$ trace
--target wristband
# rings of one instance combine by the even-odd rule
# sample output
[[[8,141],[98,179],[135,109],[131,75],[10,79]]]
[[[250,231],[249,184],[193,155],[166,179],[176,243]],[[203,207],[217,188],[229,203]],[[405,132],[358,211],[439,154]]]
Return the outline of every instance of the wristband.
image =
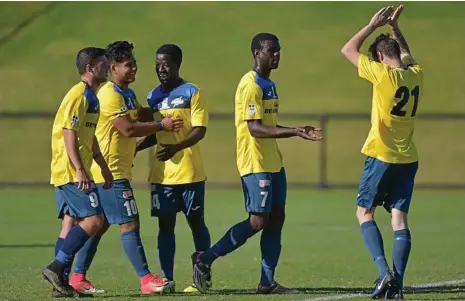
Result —
[[[163,130],[164,128],[164,127],[161,121],[160,121],[156,123],[160,130]]]

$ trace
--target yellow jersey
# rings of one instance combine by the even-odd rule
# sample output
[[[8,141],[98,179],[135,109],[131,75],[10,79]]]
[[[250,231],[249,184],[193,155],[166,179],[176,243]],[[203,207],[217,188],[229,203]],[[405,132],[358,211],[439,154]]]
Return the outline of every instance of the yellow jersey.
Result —
[[[186,139],[194,127],[207,127],[208,121],[208,113],[205,102],[197,86],[188,82],[183,82],[182,84],[170,91],[164,91],[161,85],[149,92],[147,99],[149,105],[154,112],[154,120],[159,121],[168,114],[172,114],[175,117],[181,117],[185,123],[179,132],[173,132],[161,131],[156,133],[157,139],[157,149],[161,148],[160,144],[176,144]],[[161,162],[156,157],[153,163],[149,177],[149,182],[158,184],[173,185],[201,182],[206,180],[206,175],[205,171],[199,143],[182,150],[177,153],[170,159],[165,162]]]
[[[247,121],[250,120],[261,120],[264,125],[275,127],[278,125],[279,102],[275,84],[270,79],[264,78],[254,71],[251,71],[243,76],[237,88],[235,96],[235,119],[237,146],[237,165],[240,175],[242,176],[254,173],[269,172],[279,172],[283,165],[281,152],[278,147],[276,139],[272,138],[254,138],[249,131]]]
[[[373,85],[372,111],[371,114],[371,129],[361,152],[366,155],[388,163],[410,163],[418,161],[418,156],[416,147],[413,141],[414,126],[418,107],[422,100],[423,92],[423,70],[413,59],[410,55],[404,56],[403,61],[407,68],[392,68],[385,64],[370,60],[366,55],[361,54],[358,61],[358,70],[359,76],[370,81]]]
[[[132,177],[131,171],[134,157],[137,139],[136,137],[127,137],[121,134],[117,128],[113,126],[111,121],[122,116],[127,115],[133,123],[137,122],[138,118],[138,112],[141,107],[136,98],[134,91],[130,89],[123,91],[119,86],[112,82],[106,82],[99,90],[97,95],[100,101],[100,117],[95,134],[97,138],[102,154],[115,180],[124,179],[131,181]],[[102,176],[100,167],[95,162],[92,166],[92,173],[96,183],[101,183],[105,182]]]
[[[56,186],[77,182],[76,170],[68,156],[65,146],[63,134],[63,129],[68,129],[77,132],[78,138],[79,153],[85,170],[91,178],[90,170],[93,160],[93,155],[92,148],[96,126],[99,118],[99,101],[97,97],[90,87],[85,82],[80,82],[70,89],[64,98],[57,112],[53,125],[51,142],[52,146],[51,177],[50,183]]]

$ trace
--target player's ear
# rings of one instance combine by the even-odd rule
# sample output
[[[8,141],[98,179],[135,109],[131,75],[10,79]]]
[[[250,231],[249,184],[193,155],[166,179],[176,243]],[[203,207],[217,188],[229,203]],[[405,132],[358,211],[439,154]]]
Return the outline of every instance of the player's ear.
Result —
[[[254,49],[254,57],[257,57],[258,56],[260,51],[258,49]]]
[[[377,55],[380,63],[381,62],[384,60],[384,56],[382,52],[378,51],[377,50]]]

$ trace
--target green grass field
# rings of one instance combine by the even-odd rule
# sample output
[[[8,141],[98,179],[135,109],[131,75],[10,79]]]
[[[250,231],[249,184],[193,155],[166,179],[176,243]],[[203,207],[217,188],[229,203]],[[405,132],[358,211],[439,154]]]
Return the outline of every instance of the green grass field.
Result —
[[[163,43],[177,42],[184,50],[182,75],[202,87],[211,112],[232,112],[234,91],[241,76],[250,69],[253,63],[249,48],[251,37],[259,31],[273,31],[280,37],[282,45],[281,67],[273,75],[281,101],[281,112],[317,113],[334,112],[370,112],[370,85],[357,77],[355,69],[340,55],[340,49],[349,37],[368,21],[377,8],[390,2],[317,2],[285,3],[158,2],[115,3],[95,2],[61,2],[27,26],[0,48],[0,111],[55,111],[65,93],[78,80],[73,63],[76,50],[88,45],[104,46],[115,39],[127,39],[135,43],[139,69],[134,88],[143,104],[146,93],[158,83],[153,68],[154,51]],[[465,25],[462,12],[465,7],[464,2],[417,2],[407,4],[401,23],[413,53],[425,70],[425,96],[418,112],[444,112],[465,113],[465,103],[462,96],[462,68],[459,63],[465,50],[461,30]],[[49,175],[51,120],[3,120],[0,125],[4,130],[3,141],[0,145],[2,171],[0,181],[46,181]],[[465,124],[465,120],[426,121],[420,119],[415,135],[421,159],[421,168],[418,175],[418,182],[462,182],[465,177],[465,140],[458,136]],[[329,153],[328,175],[330,181],[357,182],[364,159],[359,152],[369,128],[369,120],[339,121],[331,120],[325,129]],[[211,182],[236,182],[234,122],[212,120],[202,147],[205,154],[207,172]],[[284,155],[290,181],[317,181],[319,145],[294,139],[279,142]],[[36,11],[43,9],[46,3],[0,3],[0,37],[12,31],[14,27]],[[145,182],[147,175],[147,154],[138,158],[133,177],[138,182]],[[318,124],[316,120],[281,120],[286,125]],[[266,16],[263,20],[257,17],[257,11],[263,11]]]
[[[127,39],[135,44],[139,70],[134,88],[142,103],[147,92],[158,83],[153,68],[154,51],[163,43],[177,43],[185,50],[182,75],[202,88],[212,112],[232,112],[234,91],[240,78],[253,65],[249,47],[252,36],[263,30],[278,34],[282,44],[281,66],[273,75],[281,101],[280,111],[289,113],[370,112],[371,86],[356,76],[356,70],[340,55],[340,49],[349,37],[365,24],[379,7],[391,2],[190,2],[60,2],[0,45],[0,112],[14,111],[52,112],[56,110],[64,94],[78,80],[74,65],[75,54],[80,48],[91,45],[103,46],[115,40]],[[344,300],[345,295],[369,292],[377,271],[364,246],[355,217],[355,191],[290,191],[289,193],[287,219],[283,237],[283,252],[277,274],[279,282],[299,289],[301,294],[290,296],[255,296],[253,291],[259,279],[260,267],[259,237],[253,237],[242,249],[214,263],[214,291],[209,295],[194,296],[179,294],[162,297],[171,300]],[[40,270],[52,259],[59,223],[56,219],[53,189],[0,190],[0,300],[50,300],[49,286],[41,279]],[[465,300],[465,284],[459,281],[448,287],[443,282],[464,279],[465,223],[463,219],[465,192],[415,191],[411,217],[413,247],[406,280],[407,286],[436,283],[438,287],[409,289],[408,300]],[[464,113],[462,59],[465,47],[461,30],[465,25],[464,2],[408,2],[400,23],[415,56],[425,70],[425,96],[418,112]],[[0,119],[3,140],[0,144],[0,181],[46,182],[49,177],[51,120]],[[465,180],[465,140],[463,136],[464,120],[427,121],[419,119],[415,135],[421,159],[417,182],[450,183]],[[113,227],[102,241],[89,277],[108,292],[97,300],[152,300],[160,297],[140,297],[137,278],[120,246],[118,229]],[[330,120],[324,131],[328,144],[328,176],[330,181],[358,182],[364,159],[359,152],[369,128],[369,120]],[[233,120],[212,120],[202,147],[210,183],[239,183],[235,162],[235,137]],[[233,224],[245,217],[240,190],[210,190],[207,196],[207,220],[214,243]],[[289,181],[318,182],[319,144],[292,139],[280,142]],[[0,7],[0,40],[12,33],[18,25],[48,6],[47,2],[1,2]],[[180,215],[177,230],[176,280],[179,291],[190,283],[190,255],[194,246],[188,228]],[[143,241],[153,272],[159,272],[156,245],[157,222],[148,216],[149,198],[146,189],[136,189],[141,216]],[[135,182],[145,183],[148,172],[148,152],[137,156],[133,172]],[[387,214],[380,212],[378,218],[385,240],[386,252],[390,256],[392,235]],[[317,124],[318,120],[282,120],[285,125]]]
[[[260,256],[258,235],[249,240],[242,248],[224,258],[219,259],[214,266],[214,291],[209,295],[194,296],[182,294],[166,295],[167,300],[297,300],[351,293],[367,292],[376,276],[376,268],[364,246],[355,217],[354,192],[331,192],[327,193],[290,191],[288,200],[287,219],[283,235],[283,251],[277,273],[278,281],[301,290],[301,294],[289,296],[253,296],[252,291],[257,284],[260,274]],[[0,223],[0,300],[47,300],[50,294],[48,283],[41,279],[40,269],[53,259],[54,244],[59,228],[59,221],[55,219],[55,209],[53,190],[2,190],[2,216]],[[412,207],[411,222],[413,247],[406,280],[407,285],[438,282],[465,278],[464,271],[463,250],[465,245],[463,213],[465,209],[463,194],[419,192],[415,195]],[[139,297],[137,277],[125,256],[119,241],[119,231],[115,226],[103,238],[89,275],[94,282],[107,291],[100,300],[150,300],[160,297]],[[240,191],[208,190],[206,216],[214,243],[230,226],[245,217]],[[178,289],[181,290],[191,282],[190,254],[194,250],[190,232],[183,218],[179,216],[176,232],[177,246],[175,265],[175,275]],[[139,188],[136,193],[141,214],[142,236],[151,269],[155,272],[159,271],[156,247],[157,224],[155,219],[149,217],[149,192]],[[465,300],[465,284],[451,287],[417,289],[415,294],[408,294],[408,300]],[[391,255],[392,237],[387,213],[379,212],[378,222],[384,235],[387,257]]]

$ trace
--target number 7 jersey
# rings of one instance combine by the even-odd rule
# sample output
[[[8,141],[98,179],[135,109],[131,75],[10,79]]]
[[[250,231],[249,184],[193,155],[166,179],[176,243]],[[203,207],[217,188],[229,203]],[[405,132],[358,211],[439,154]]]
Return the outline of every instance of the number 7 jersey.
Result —
[[[385,64],[370,60],[366,55],[360,54],[358,62],[358,70],[359,76],[373,83],[372,113],[371,111],[371,128],[367,139],[362,149],[362,153],[366,155],[388,163],[410,163],[418,161],[418,156],[416,147],[413,141],[413,136],[416,116],[418,108],[422,101],[423,81],[423,72],[420,66],[414,61],[410,55],[404,57],[402,61],[406,64],[406,68],[392,68]]]

